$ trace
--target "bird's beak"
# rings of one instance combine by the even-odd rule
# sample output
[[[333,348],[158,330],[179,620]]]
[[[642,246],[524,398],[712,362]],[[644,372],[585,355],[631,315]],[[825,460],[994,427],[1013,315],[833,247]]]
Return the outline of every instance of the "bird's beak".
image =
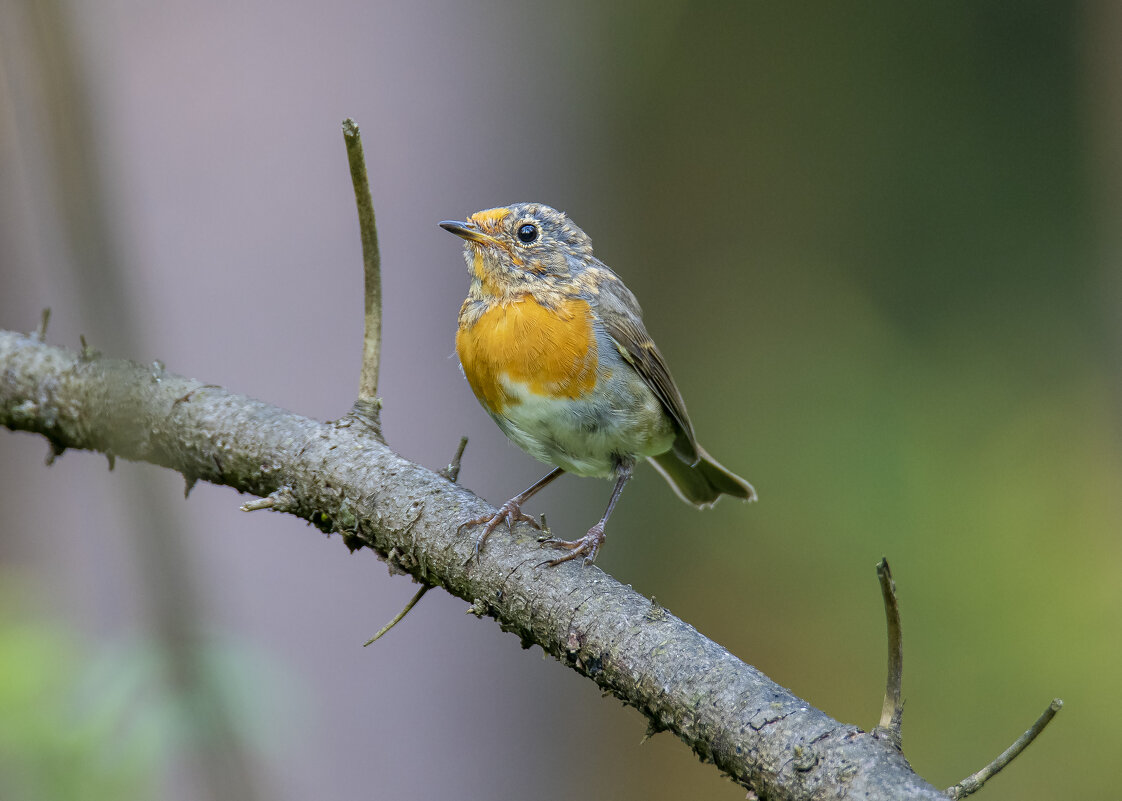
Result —
[[[440,227],[449,232],[468,241],[486,245],[501,245],[500,241],[495,238],[484,233],[472,222],[464,222],[448,220],[439,223]]]

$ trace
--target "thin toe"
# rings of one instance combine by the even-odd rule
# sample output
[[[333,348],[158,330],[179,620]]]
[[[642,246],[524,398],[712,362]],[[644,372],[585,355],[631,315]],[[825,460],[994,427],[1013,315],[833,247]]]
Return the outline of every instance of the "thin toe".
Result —
[[[542,547],[550,547],[568,550],[571,552],[553,560],[549,560],[543,564],[553,567],[565,562],[584,556],[584,561],[586,565],[593,563],[600,547],[604,541],[605,537],[602,524],[597,524],[585,536],[577,540],[569,541],[551,538],[540,541]]]
[[[509,529],[513,530],[514,525],[519,522],[526,522],[540,531],[540,525],[534,518],[522,512],[516,500],[512,499],[502,505],[494,515],[486,515],[467,521],[459,526],[458,533],[467,527],[486,524],[483,530],[476,539],[473,550],[467,561],[469,562],[478,555],[487,538],[505,521]]]

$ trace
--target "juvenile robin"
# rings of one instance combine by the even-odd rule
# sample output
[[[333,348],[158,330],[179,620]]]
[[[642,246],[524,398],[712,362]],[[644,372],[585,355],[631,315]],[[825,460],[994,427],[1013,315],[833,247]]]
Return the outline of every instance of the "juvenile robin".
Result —
[[[465,221],[443,221],[439,226],[465,240],[464,254],[471,280],[468,295],[460,310],[456,344],[463,371],[477,399],[508,437],[534,457],[556,468],[501,506],[497,514],[469,521],[464,526],[486,524],[475,543],[475,554],[502,521],[536,523],[520,506],[564,472],[616,480],[604,516],[578,540],[546,539],[542,544],[570,551],[548,563],[552,566],[583,556],[591,564],[605,539],[605,525],[638,461],[647,457],[684,502],[707,508],[725,494],[748,501],[756,500],[754,487],[716,462],[698,443],[681,396],[663,358],[644,328],[638,301],[615,273],[594,257],[590,238],[561,212],[543,204],[525,203],[477,212]]]

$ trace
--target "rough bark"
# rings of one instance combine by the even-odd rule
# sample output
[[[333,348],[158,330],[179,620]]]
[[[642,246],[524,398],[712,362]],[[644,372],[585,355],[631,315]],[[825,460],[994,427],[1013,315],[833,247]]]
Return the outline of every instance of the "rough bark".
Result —
[[[477,614],[492,617],[529,647],[533,643],[649,717],[652,731],[671,730],[698,754],[763,799],[946,799],[945,795],[916,775],[892,743],[835,720],[793,695],[653,602],[596,568],[575,563],[544,569],[534,530],[524,525],[496,532],[481,557],[466,564],[474,540],[456,533],[460,522],[495,510],[486,502],[442,476],[396,455],[357,418],[321,423],[202,382],[168,373],[158,364],[146,366],[45,345],[37,337],[0,331],[0,425],[46,436],[57,454],[68,448],[95,450],[111,456],[161,465],[183,473],[189,486],[200,479],[276,500],[275,509],[298,515],[327,532],[339,532],[348,548],[369,547],[395,568],[471,602]]]

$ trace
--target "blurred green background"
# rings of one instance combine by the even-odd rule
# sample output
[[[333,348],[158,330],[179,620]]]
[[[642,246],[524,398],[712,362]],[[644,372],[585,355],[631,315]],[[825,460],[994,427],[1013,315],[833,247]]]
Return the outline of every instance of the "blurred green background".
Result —
[[[508,444],[476,405],[451,354],[456,310],[467,286],[457,244],[434,223],[513,201],[539,200],[566,210],[638,296],[708,450],[757,486],[761,502],[694,513],[645,468],[623,498],[598,563],[835,718],[870,728],[879,714],[885,663],[883,614],[873,564],[887,555],[898,583],[905,638],[905,754],[922,777],[946,787],[990,761],[1058,695],[1066,707],[1040,740],[981,792],[989,799],[1116,796],[1122,664],[1122,381],[1122,6],[1114,3],[548,3],[164,2],[26,0],[0,10],[0,327],[29,330],[52,305],[51,341],[75,346],[79,332],[110,354],[151,361],[325,420],[348,409],[357,378],[361,331],[358,240],[338,122],[351,115],[362,125],[382,238],[386,305],[382,390],[390,446],[433,468],[446,463],[461,433],[471,437],[460,481],[498,503],[544,471]],[[375,562],[280,516],[240,516],[233,492],[200,486],[186,504],[176,475],[74,453],[44,469],[42,440],[3,433],[0,449],[0,796],[7,799],[268,797],[549,798],[743,798],[743,793],[667,734],[640,745],[646,722],[435,592],[373,650],[359,648],[415,591]],[[568,478],[540,500],[554,530],[577,535],[601,514],[609,484]]]

